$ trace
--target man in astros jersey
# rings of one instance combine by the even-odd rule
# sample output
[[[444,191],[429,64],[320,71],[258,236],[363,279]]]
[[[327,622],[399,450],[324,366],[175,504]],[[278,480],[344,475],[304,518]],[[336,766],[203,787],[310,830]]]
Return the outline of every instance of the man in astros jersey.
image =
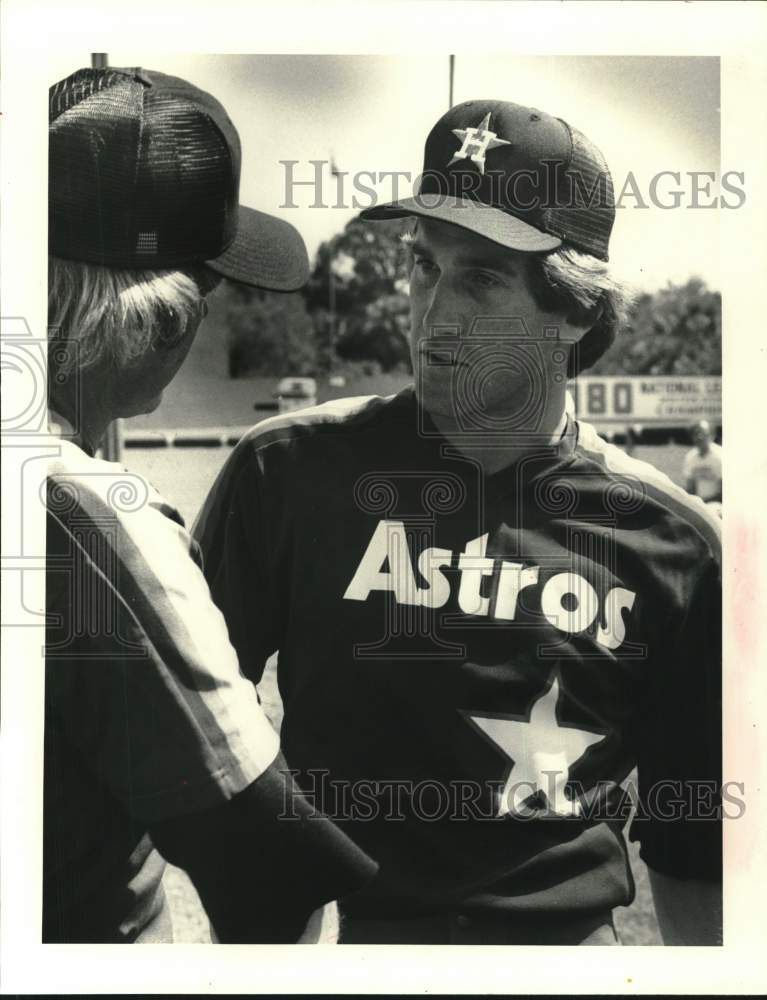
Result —
[[[615,214],[611,177],[600,151],[572,125],[541,111],[502,101],[476,100],[455,106],[436,123],[426,140],[424,168],[416,196],[364,211],[367,220],[403,218],[410,265],[412,385],[395,396],[340,400],[262,422],[243,438],[216,481],[196,526],[214,599],[223,611],[243,669],[257,683],[269,655],[279,650],[278,677],[285,708],[281,747],[305,794],[381,865],[377,877],[343,909],[341,943],[617,944],[613,912],[635,895],[624,836],[641,843],[665,943],[716,944],[721,935],[721,597],[719,529],[703,505],[650,466],[629,458],[575,418],[566,405],[566,382],[597,360],[615,339],[625,308],[625,293],[609,274],[608,247]]]

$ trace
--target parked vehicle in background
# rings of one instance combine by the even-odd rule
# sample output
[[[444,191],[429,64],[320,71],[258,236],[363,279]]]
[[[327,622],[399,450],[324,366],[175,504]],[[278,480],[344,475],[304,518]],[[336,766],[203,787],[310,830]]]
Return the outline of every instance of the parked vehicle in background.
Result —
[[[285,377],[279,381],[274,394],[277,398],[279,411],[281,413],[317,405],[317,384],[315,378],[305,377]]]

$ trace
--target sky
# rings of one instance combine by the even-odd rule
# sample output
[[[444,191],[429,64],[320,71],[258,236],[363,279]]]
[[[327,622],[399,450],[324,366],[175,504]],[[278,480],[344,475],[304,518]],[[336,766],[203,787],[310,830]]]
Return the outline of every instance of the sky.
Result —
[[[652,289],[699,274],[713,287],[719,287],[718,235],[720,211],[692,207],[690,171],[720,172],[739,168],[737,164],[720,164],[719,61],[716,57],[512,56],[480,53],[477,47],[455,56],[454,102],[478,98],[506,99],[542,109],[567,121],[589,137],[605,154],[618,196],[631,173],[647,206],[641,209],[632,193],[625,194],[618,212],[609,255],[616,274],[640,288]],[[415,177],[421,169],[425,136],[448,106],[448,54],[415,56],[347,55],[169,55],[128,50],[108,52],[110,66],[143,66],[183,77],[215,95],[225,106],[240,133],[243,150],[240,202],[289,219],[302,233],[312,256],[320,243],[338,233],[357,210],[349,204],[355,193],[365,208],[370,198],[356,192],[349,176],[340,183],[322,166],[322,207],[314,207],[316,186],[294,186],[291,207],[287,207],[285,159],[299,161],[292,169],[295,181],[317,179],[312,160],[334,161],[338,169],[352,175],[361,171],[407,171]],[[681,185],[668,176],[658,181],[658,198],[671,205],[673,190],[683,190],[682,207],[666,210],[651,203],[649,182],[663,170],[681,173]],[[78,63],[69,53],[51,57],[51,83],[90,61],[86,52]],[[375,188],[380,201],[391,200],[392,180],[361,181]],[[401,180],[399,195],[410,194],[410,184]],[[705,204],[717,191],[716,183],[700,201]]]

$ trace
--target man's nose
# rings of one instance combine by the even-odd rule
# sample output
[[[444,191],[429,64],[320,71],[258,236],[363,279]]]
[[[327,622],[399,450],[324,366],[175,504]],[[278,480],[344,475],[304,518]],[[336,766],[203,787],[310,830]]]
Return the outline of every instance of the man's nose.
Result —
[[[462,314],[460,298],[456,293],[455,284],[445,274],[441,274],[432,288],[430,301],[423,318],[423,333],[427,336],[461,336],[463,328]]]

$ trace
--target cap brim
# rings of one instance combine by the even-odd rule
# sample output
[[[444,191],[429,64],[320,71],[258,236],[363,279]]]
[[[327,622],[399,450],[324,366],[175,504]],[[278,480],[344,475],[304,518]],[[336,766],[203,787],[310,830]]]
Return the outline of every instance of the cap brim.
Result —
[[[214,259],[206,261],[207,266],[225,277],[238,282],[268,290],[288,292],[302,288],[308,280],[310,272],[307,251],[301,235],[289,222],[244,206],[239,206],[238,227],[235,239],[223,253]]]
[[[500,209],[463,197],[438,194],[422,194],[414,197],[364,210],[360,217],[366,220],[378,221],[409,216],[420,216],[445,222],[468,230],[512,250],[529,253],[550,251],[558,248],[563,244],[560,238],[546,233]]]

